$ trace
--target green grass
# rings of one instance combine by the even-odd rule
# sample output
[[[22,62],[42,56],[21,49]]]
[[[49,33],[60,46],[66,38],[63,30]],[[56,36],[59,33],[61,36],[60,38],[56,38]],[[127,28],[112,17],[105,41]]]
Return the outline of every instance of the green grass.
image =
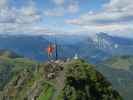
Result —
[[[54,88],[51,86],[49,84],[47,88],[46,86],[44,90],[38,99],[39,100],[50,100],[51,99],[53,94],[54,94]]]
[[[13,83],[17,80],[17,76],[19,75],[23,78],[24,77],[20,75],[22,74],[27,75],[22,86],[21,87],[20,89],[19,87],[19,91],[17,95],[15,95],[15,99],[13,100],[23,100],[27,95],[32,89],[34,85],[34,84],[40,80],[42,80],[44,73],[43,68],[44,68],[42,64],[40,65],[40,63],[36,61],[31,60],[26,58],[12,58],[8,57],[8,52],[2,55],[0,55],[0,62],[1,60],[0,69],[0,74],[5,73],[7,73],[8,77],[8,79],[4,79],[4,77],[2,76],[0,76],[1,77],[3,78],[2,82],[0,83],[0,87],[2,91],[3,87],[11,83]],[[45,78],[44,81],[40,81],[44,83],[42,84],[39,82],[38,85],[39,83],[41,88],[42,94],[41,92],[39,99],[37,100],[50,100],[50,99],[52,96],[54,92],[54,87],[49,83],[45,82]],[[36,68],[38,67],[38,71]],[[39,64],[40,66],[38,66]]]
[[[133,64],[133,57],[132,56],[130,57],[126,56],[128,57],[119,56],[121,57],[114,57],[105,61],[104,64],[105,65],[115,69],[116,69],[120,70],[118,69],[126,70],[126,71],[130,70],[130,66],[132,66]]]
[[[2,55],[1,57],[0,55],[0,62],[1,60],[0,67],[0,75],[1,73],[0,80],[1,78],[0,82],[1,80],[0,86],[0,90],[2,90],[5,85],[6,85],[13,80],[16,80],[16,78],[19,74],[25,70],[27,70],[34,71],[34,70],[38,64],[38,62],[28,59],[24,58],[13,58],[15,59],[10,58],[7,56]],[[5,76],[7,77],[6,79]],[[6,73],[6,75],[4,74]]]

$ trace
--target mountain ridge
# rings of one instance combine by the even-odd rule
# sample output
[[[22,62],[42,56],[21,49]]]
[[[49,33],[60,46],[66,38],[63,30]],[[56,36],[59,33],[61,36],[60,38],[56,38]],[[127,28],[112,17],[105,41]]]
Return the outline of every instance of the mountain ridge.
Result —
[[[103,75],[96,71],[93,65],[89,64],[84,61],[79,59],[80,60],[62,61],[62,60],[50,62],[40,63],[24,58],[15,58],[15,59],[7,57],[6,55],[3,61],[6,64],[2,64],[0,65],[4,67],[3,68],[7,67],[9,69],[10,67],[10,70],[3,69],[0,66],[1,70],[10,71],[4,74],[6,74],[10,76],[8,81],[1,86],[0,97],[1,100],[9,99],[16,100],[30,100],[34,99],[41,100],[56,100],[55,97],[57,97],[57,100],[61,100],[65,99],[72,100],[78,100],[79,96],[81,99],[79,100],[83,100],[89,98],[92,100],[104,100],[101,98],[106,98],[116,100],[122,100],[122,99],[118,92],[112,89],[112,87],[110,83],[105,79]],[[68,89],[66,89],[69,84],[67,83],[72,82],[76,82],[77,79],[78,84],[84,80],[86,84],[79,85],[73,84],[72,87],[75,86],[80,89],[82,85],[83,86],[85,90],[77,91],[77,94],[80,94],[79,95],[73,94],[74,91],[72,91]],[[72,92],[72,93],[72,95],[67,93]],[[4,78],[5,80],[5,76],[0,76]],[[0,75],[2,72],[4,71],[0,71]],[[70,79],[74,79],[76,81],[74,81]],[[95,91],[92,91],[93,87]],[[86,88],[88,86],[91,88]],[[3,60],[1,59],[0,59],[1,62]],[[63,83],[62,79],[63,80],[65,81]],[[57,92],[56,88],[57,89],[59,90]],[[90,95],[87,94],[90,93]],[[72,77],[74,78],[69,78]],[[89,79],[89,84],[88,82]],[[60,85],[63,84],[62,86]]]

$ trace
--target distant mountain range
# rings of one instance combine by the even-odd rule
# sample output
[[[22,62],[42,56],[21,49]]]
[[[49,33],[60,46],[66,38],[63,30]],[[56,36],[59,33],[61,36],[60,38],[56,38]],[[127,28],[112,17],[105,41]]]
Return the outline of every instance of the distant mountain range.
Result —
[[[57,41],[58,47],[59,57],[64,59],[73,57],[75,54],[76,53],[82,58],[86,59],[89,61],[94,63],[102,61],[114,55],[133,55],[133,39],[126,38],[120,37],[116,37],[108,35],[105,33],[99,33],[92,37],[88,36],[72,35],[56,35],[58,36],[46,35],[31,36],[27,35],[0,35],[0,49],[8,49],[16,52],[21,55],[23,55],[32,59],[35,59],[40,61],[44,61],[48,59],[46,49],[49,43],[50,42],[55,43],[55,39]]]

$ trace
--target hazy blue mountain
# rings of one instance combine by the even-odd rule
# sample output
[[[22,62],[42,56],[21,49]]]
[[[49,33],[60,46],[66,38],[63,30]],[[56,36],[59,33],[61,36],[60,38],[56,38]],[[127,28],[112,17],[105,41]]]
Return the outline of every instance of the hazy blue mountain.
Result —
[[[113,55],[122,55],[133,54],[132,52],[133,48],[133,39],[131,38],[120,37],[107,35],[106,33],[98,33],[100,34],[96,34],[96,36],[94,40],[92,41],[94,41],[96,46],[100,49],[106,52],[109,52]]]
[[[49,59],[47,57],[46,47],[47,48],[49,42],[55,43],[55,39],[58,45],[59,57],[64,59],[69,57],[70,58],[74,56],[76,52],[81,58],[83,58],[89,60],[89,61],[94,63],[105,60],[106,59],[113,56],[114,55],[133,55],[133,51],[132,53],[133,47],[133,40],[128,38],[118,37],[111,36],[106,34],[107,33],[98,33],[100,34],[96,34],[96,36],[92,37],[88,36],[74,35],[55,35],[57,36],[51,35],[40,35],[36,36],[24,35],[0,35],[0,49],[8,49],[16,52],[20,54],[21,55],[23,55],[32,59],[40,60],[41,61]]]
[[[46,57],[46,53],[44,53],[45,50],[43,49],[47,47],[48,43],[49,42],[40,36],[34,37],[36,36],[32,36],[18,35],[1,35],[0,38],[0,48],[3,49],[7,49],[17,52],[18,54],[26,56],[33,59],[46,59],[47,55]]]

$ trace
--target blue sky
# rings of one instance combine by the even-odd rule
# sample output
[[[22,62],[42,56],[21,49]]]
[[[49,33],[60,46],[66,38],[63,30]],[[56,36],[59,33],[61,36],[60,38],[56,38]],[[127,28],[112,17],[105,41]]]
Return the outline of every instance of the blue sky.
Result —
[[[27,34],[31,35],[44,34],[66,34],[70,35],[72,34],[76,35],[77,34],[81,34],[85,35],[87,34],[91,35],[100,32],[105,32],[111,35],[115,35],[129,37],[133,36],[133,15],[132,11],[133,7],[133,1],[131,0],[0,0],[0,33],[3,34],[7,33],[10,34]]]

